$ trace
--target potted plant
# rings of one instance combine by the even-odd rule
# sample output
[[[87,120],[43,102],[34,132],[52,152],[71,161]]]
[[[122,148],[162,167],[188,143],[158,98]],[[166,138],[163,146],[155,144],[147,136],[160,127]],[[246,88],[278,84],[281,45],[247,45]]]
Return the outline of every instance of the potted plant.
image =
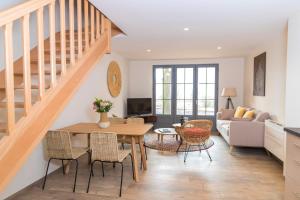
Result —
[[[104,100],[96,98],[95,97],[95,101],[93,103],[93,107],[96,112],[100,113],[100,121],[98,123],[99,127],[102,128],[106,128],[110,126],[110,123],[108,117],[108,112],[111,110],[113,103],[107,100]]]

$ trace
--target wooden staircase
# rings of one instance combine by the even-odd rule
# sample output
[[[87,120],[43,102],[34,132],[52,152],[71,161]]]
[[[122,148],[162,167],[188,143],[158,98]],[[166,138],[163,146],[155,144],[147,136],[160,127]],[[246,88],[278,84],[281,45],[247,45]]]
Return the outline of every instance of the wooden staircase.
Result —
[[[42,139],[58,115],[64,108],[94,65],[105,54],[110,52],[110,45],[111,37],[123,32],[87,0],[31,0],[0,13],[0,28],[3,27],[5,40],[5,67],[0,73],[0,190],[3,190],[8,183],[20,168],[35,147]],[[12,24],[17,20],[21,21],[22,48],[23,56],[15,61],[14,57]],[[30,17],[36,13],[37,46],[30,48]],[[43,23],[46,9],[48,10],[49,30],[46,37]],[[59,31],[55,25],[59,20]],[[59,11],[55,10],[58,5]],[[66,19],[69,23],[67,27]]]

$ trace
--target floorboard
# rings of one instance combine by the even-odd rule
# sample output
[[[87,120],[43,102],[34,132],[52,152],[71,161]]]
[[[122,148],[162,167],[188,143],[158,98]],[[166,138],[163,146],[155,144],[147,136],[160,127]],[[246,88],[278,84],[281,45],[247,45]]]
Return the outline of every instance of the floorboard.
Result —
[[[228,146],[220,136],[213,136],[215,144],[210,150],[213,161],[211,163],[205,152],[194,152],[189,154],[186,163],[183,162],[183,153],[176,154],[176,153],[161,152],[148,149],[148,170],[145,172],[140,171],[141,178],[139,183],[135,183],[132,179],[130,162],[129,158],[125,163],[124,173],[123,192],[122,198],[118,198],[118,193],[120,177],[120,167],[113,168],[111,164],[105,164],[105,177],[101,177],[101,169],[100,165],[95,165],[95,175],[91,182],[90,193],[86,195],[85,191],[87,186],[89,169],[87,162],[87,157],[82,157],[80,162],[76,193],[72,193],[72,187],[74,175],[74,166],[72,164],[69,175],[63,175],[61,169],[50,175],[44,191],[41,190],[41,183],[36,184],[19,193],[11,199],[17,200],[34,200],[41,199],[50,200],[67,199],[98,200],[116,199],[133,200],[137,199],[146,200],[160,199],[169,200],[178,200],[182,199],[195,200],[283,200],[284,181],[282,165],[279,161],[271,157],[268,157],[263,149],[245,148],[236,148],[231,155]]]

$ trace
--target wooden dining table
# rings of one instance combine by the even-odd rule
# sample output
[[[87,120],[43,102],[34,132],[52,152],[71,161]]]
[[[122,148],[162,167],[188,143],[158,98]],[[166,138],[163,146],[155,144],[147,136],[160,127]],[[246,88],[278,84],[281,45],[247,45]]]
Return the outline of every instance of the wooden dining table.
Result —
[[[151,124],[111,124],[110,127],[106,128],[100,128],[97,123],[78,123],[73,125],[71,125],[60,129],[58,130],[68,131],[69,133],[78,134],[84,134],[88,135],[88,141],[92,132],[98,132],[99,134],[108,132],[112,132],[118,134],[116,135],[126,136],[131,138],[131,151],[133,159],[133,164],[134,178],[137,183],[139,180],[138,166],[136,148],[137,141],[140,147],[141,155],[143,170],[147,170],[147,166],[144,143],[144,135],[154,126]]]

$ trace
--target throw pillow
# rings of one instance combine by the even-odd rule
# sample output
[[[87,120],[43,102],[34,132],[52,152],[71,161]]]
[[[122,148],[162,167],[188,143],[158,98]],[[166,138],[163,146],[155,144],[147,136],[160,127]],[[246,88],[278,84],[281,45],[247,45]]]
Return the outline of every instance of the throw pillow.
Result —
[[[245,113],[247,110],[246,108],[239,106],[236,110],[235,115],[234,113],[234,118],[242,118]]]
[[[223,120],[230,120],[234,115],[235,111],[232,109],[222,109],[221,114],[221,115],[220,119]]]
[[[256,117],[255,121],[264,122],[266,122],[264,121],[270,118],[270,117],[269,113],[265,112],[260,112]]]
[[[251,119],[245,118],[231,118],[231,121],[251,121]]]
[[[255,112],[256,111],[252,110],[248,111],[250,110],[246,111],[244,115],[243,114],[243,119],[248,119],[252,120],[254,118]]]

